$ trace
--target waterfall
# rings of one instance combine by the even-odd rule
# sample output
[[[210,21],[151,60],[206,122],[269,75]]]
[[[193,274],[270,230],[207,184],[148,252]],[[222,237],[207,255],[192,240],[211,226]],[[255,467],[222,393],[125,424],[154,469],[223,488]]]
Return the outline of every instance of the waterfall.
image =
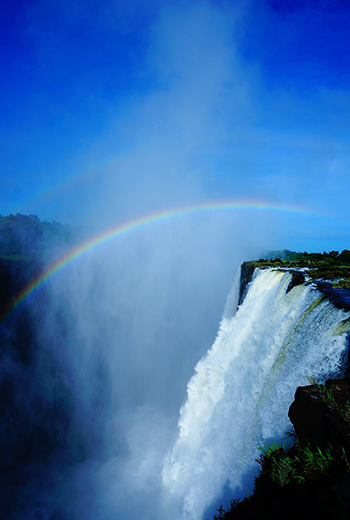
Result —
[[[181,408],[177,427],[178,410],[193,366],[204,350],[191,348],[196,341],[207,346],[208,331],[214,331],[218,318],[212,316],[222,298],[214,300],[212,289],[193,300],[194,285],[182,284],[189,292],[176,294],[178,284],[171,269],[171,283],[155,285],[141,262],[139,270],[121,278],[113,256],[113,265],[107,271],[103,260],[81,262],[54,279],[48,287],[30,299],[0,327],[1,365],[1,499],[2,515],[9,520],[40,518],[48,520],[132,520],[201,520],[212,518],[216,505],[250,492],[258,468],[259,444],[283,441],[290,424],[287,414],[297,386],[308,384],[307,375],[321,381],[340,374],[346,363],[350,313],[337,308],[311,281],[289,289],[293,275],[287,269],[257,269],[237,310],[240,281],[238,276],[229,296],[214,344],[196,366],[187,388],[187,397]],[[196,275],[192,271],[185,280],[190,283]],[[201,288],[198,278],[194,287]]]
[[[230,497],[240,497],[250,490],[257,468],[258,446],[273,441],[281,441],[290,427],[287,413],[297,387],[308,384],[307,376],[321,381],[339,374],[344,366],[347,349],[347,337],[350,326],[350,313],[337,308],[321,294],[313,283],[305,283],[288,290],[292,277],[291,272],[270,268],[256,270],[245,297],[235,314],[228,312],[232,305],[227,305],[214,343],[205,356],[197,363],[194,374],[187,385],[187,398],[180,410],[177,439],[163,463],[162,480],[170,518],[193,520],[201,520],[211,504],[222,497],[224,488],[229,488]],[[229,304],[234,299],[231,294]]]

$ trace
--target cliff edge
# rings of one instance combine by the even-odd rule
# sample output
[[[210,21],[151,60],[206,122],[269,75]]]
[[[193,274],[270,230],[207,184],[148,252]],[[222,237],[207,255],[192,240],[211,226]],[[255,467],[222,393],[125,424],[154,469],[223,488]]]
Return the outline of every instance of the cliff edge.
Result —
[[[227,509],[220,508],[213,520],[226,519],[293,520],[341,520],[350,519],[350,373],[342,378],[330,379],[321,385],[311,378],[308,386],[298,387],[288,414],[295,431],[291,434],[293,441],[291,448],[274,443],[260,448],[262,453],[258,461],[260,465],[260,474],[256,477],[253,493],[242,500],[233,500]],[[263,268],[287,268],[293,274],[289,289],[302,283],[314,283],[320,292],[337,307],[349,310],[350,295],[349,284],[349,266],[329,266],[313,264],[305,266],[284,262],[279,259],[274,261],[262,260],[243,263],[241,267],[241,279],[239,303],[242,303],[256,267]]]

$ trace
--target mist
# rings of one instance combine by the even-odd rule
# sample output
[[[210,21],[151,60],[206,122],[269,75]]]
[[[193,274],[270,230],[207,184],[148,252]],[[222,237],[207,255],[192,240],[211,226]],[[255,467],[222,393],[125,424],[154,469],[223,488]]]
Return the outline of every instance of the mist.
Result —
[[[68,180],[35,202],[42,216],[56,214],[60,220],[80,225],[85,224],[100,229],[157,211],[221,199],[261,198],[261,185],[245,181],[253,174],[248,164],[230,160],[229,143],[238,136],[244,141],[251,139],[252,125],[255,118],[251,93],[253,73],[237,54],[235,37],[240,19],[240,8],[216,7],[207,1],[185,5],[169,3],[160,8],[152,3],[146,10],[151,19],[144,40],[144,52],[134,79],[136,85],[142,84],[143,88],[129,89],[120,97],[102,99],[91,93],[93,102],[103,107],[104,128],[88,126],[90,134],[84,137],[83,146],[78,147],[65,163],[68,174],[60,174]],[[141,10],[140,18],[147,15]],[[103,18],[99,23],[108,23]],[[225,182],[220,187],[219,179]]]
[[[21,320],[21,311],[30,315],[33,350],[27,375],[19,379],[14,395],[18,414],[24,416],[17,431],[42,431],[42,450],[39,439],[29,459],[16,469],[6,489],[17,496],[17,506],[5,501],[9,519],[41,517],[50,520],[162,519],[171,517],[161,483],[163,461],[176,437],[179,413],[194,366],[214,341],[227,297],[241,262],[267,248],[274,226],[273,216],[267,214],[262,218],[243,210],[238,212],[209,211],[180,216],[151,224],[100,244],[64,267],[33,295],[13,319]],[[206,202],[223,195],[210,189],[216,181],[213,160],[218,142],[226,137],[228,117],[234,117],[236,130],[247,124],[242,115],[248,103],[241,67],[234,51],[231,34],[235,21],[228,20],[222,12],[205,1],[187,6],[168,6],[159,10],[151,23],[145,64],[138,74],[150,77],[158,86],[104,107],[107,123],[102,132],[95,129],[81,150],[66,162],[67,169],[78,171],[69,182],[48,191],[34,206],[39,215],[83,226],[84,240],[122,223],[159,211]],[[13,363],[5,369],[6,377],[14,376],[21,363],[11,354],[11,321],[3,335]],[[52,244],[44,255],[49,263],[59,258],[59,245]],[[247,192],[238,185],[235,196],[237,200]],[[21,397],[24,393],[28,396],[23,404]]]
[[[20,466],[13,464],[12,478],[4,487],[16,500],[15,504],[5,504],[8,518],[30,518],[38,515],[44,518],[129,519],[158,519],[171,518],[174,512],[163,491],[162,470],[164,459],[176,437],[180,406],[186,397],[186,389],[195,365],[214,341],[230,287],[235,279],[240,261],[256,253],[267,242],[261,236],[260,227],[246,215],[246,222],[238,225],[237,216],[204,214],[193,215],[156,223],[103,243],[71,262],[54,275],[17,310],[2,330],[2,339],[8,346],[10,364],[5,364],[3,377],[12,377],[17,381],[14,391],[18,416],[22,416],[16,434],[38,439],[26,458],[18,454]],[[12,352],[12,335],[25,315],[30,315],[33,347],[25,368]],[[16,455],[9,450],[7,458],[16,460]],[[247,246],[247,234],[255,245]]]
[[[335,89],[326,83],[309,93],[304,84],[279,83],[263,62],[249,54],[264,27],[282,26],[294,41],[293,23],[263,2],[148,2],[68,2],[33,1],[27,6],[18,38],[26,36],[28,63],[18,57],[14,67],[25,88],[20,100],[13,98],[7,107],[9,123],[5,134],[14,158],[3,163],[10,173],[1,186],[4,197],[2,212],[37,213],[41,219],[82,226],[82,242],[112,228],[156,213],[224,201],[266,201],[269,206],[285,205],[312,208],[314,215],[252,210],[199,210],[150,223],[98,244],[58,271],[19,308],[0,331],[6,355],[2,368],[3,381],[18,381],[10,390],[17,418],[3,450],[15,467],[6,485],[3,499],[11,520],[42,518],[46,520],[183,520],[182,501],[171,501],[162,483],[162,468],[177,439],[179,414],[195,366],[214,343],[228,296],[242,261],[260,257],[265,250],[284,248],[302,250],[344,249],[348,243],[347,165],[348,97],[341,84]],[[29,356],[25,368],[15,349],[17,324],[28,325]],[[28,431],[33,431],[31,454],[18,463],[14,445]],[[53,244],[42,254],[49,264],[66,252],[61,244]],[[289,69],[280,55],[279,66],[288,78]],[[281,32],[273,46],[287,45]],[[333,215],[346,218],[342,224],[327,217]],[[271,55],[274,50],[270,40],[263,38]],[[220,499],[222,488],[214,494],[213,502]],[[16,493],[17,507],[8,499]]]

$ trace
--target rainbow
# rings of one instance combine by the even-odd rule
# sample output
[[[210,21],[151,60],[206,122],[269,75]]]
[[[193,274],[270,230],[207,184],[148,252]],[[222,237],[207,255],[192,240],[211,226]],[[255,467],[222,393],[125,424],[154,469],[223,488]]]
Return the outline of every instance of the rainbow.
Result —
[[[311,211],[301,207],[282,205],[275,205],[270,203],[245,201],[246,202],[229,201],[225,202],[215,202],[190,206],[168,210],[144,216],[113,227],[90,239],[74,248],[45,269],[42,273],[31,281],[14,299],[7,309],[0,317],[0,324],[11,314],[11,312],[21,304],[50,278],[66,266],[74,261],[82,255],[102,244],[110,240],[155,223],[200,212],[249,210],[260,211],[280,212],[307,215],[315,215]]]

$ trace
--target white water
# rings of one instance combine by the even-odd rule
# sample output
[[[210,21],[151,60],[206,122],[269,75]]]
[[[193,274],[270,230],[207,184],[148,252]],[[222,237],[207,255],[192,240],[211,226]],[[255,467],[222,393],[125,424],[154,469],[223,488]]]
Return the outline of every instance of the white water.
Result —
[[[162,477],[168,518],[194,520],[201,520],[208,507],[221,497],[225,486],[230,488],[231,497],[247,493],[258,468],[255,460],[259,454],[257,447],[263,443],[281,440],[291,425],[287,414],[297,386],[308,384],[307,376],[321,380],[339,374],[340,365],[344,365],[347,346],[350,313],[337,309],[311,284],[297,286],[286,293],[292,274],[271,269],[256,270],[246,296],[235,315],[231,312],[237,288],[232,291],[214,344],[196,366],[194,375],[188,383],[187,398],[180,411],[178,438],[164,462]]]

